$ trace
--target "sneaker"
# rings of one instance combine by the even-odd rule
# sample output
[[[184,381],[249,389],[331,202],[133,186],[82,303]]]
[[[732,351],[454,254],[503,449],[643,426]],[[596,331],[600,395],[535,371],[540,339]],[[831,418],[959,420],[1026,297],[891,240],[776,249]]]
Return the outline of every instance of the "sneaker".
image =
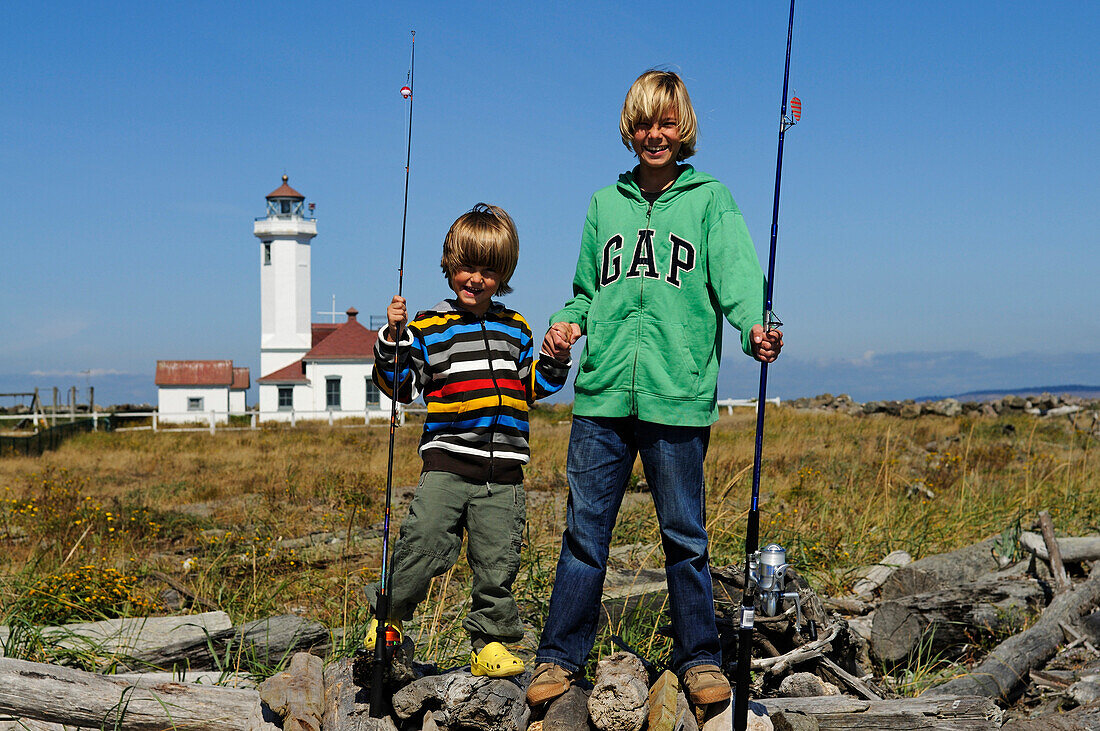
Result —
[[[471,672],[473,676],[504,677],[509,677],[520,674],[524,671],[524,663],[499,642],[490,642],[479,652],[471,653]]]
[[[683,686],[689,700],[695,705],[708,705],[726,700],[731,697],[731,687],[729,682],[717,666],[710,664],[705,664],[691,667],[683,676]]]
[[[559,665],[547,662],[537,665],[526,693],[527,703],[532,707],[554,699],[562,695],[570,688],[573,677],[567,670]]]
[[[399,645],[403,638],[403,629],[401,621],[397,620],[391,620],[386,623],[385,633],[387,643],[395,645]],[[376,647],[378,623],[377,618],[372,618],[368,626],[367,632],[364,639],[364,646],[366,650],[373,651]]]

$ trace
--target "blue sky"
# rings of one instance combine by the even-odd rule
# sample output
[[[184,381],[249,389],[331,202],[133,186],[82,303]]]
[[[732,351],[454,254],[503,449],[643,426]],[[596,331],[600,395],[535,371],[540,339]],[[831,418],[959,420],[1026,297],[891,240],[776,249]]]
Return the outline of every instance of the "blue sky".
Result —
[[[0,34],[0,158],[7,214],[0,238],[0,380],[6,388],[61,383],[81,386],[111,372],[151,386],[156,359],[229,358],[259,373],[259,244],[250,227],[282,174],[316,206],[319,234],[313,244],[313,311],[349,307],[380,315],[395,289],[403,190],[409,29],[417,30],[416,87],[405,290],[413,308],[432,304],[447,293],[436,262],[449,222],[481,199],[506,207],[520,226],[521,261],[508,302],[539,328],[567,297],[588,196],[633,164],[617,132],[618,111],[629,83],[648,66],[672,67],[686,77],[701,123],[696,165],[728,184],[766,261],[788,3],[358,3],[61,3],[12,5]],[[1085,2],[800,2],[796,12],[790,83],[803,102],[803,121],[787,134],[774,307],[786,324],[787,348],[768,381],[784,397],[849,390],[857,398],[905,397],[997,387],[1100,381],[1098,119],[1100,5]],[[753,363],[728,347],[721,396],[755,393]]]

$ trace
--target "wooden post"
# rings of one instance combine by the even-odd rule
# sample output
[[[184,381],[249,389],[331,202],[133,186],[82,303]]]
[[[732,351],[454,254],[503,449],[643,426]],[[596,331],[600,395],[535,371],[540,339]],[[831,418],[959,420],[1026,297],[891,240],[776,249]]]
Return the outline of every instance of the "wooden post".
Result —
[[[290,414],[291,419],[290,419],[292,427],[296,426],[296,413],[292,406]]]
[[[50,426],[56,425],[56,416],[58,408],[58,387],[52,387],[53,395],[52,412],[51,410]]]
[[[258,419],[258,412],[253,412],[251,416],[250,423],[250,427],[253,431],[257,429]]]
[[[209,421],[210,433],[212,436],[215,432],[215,411],[211,410],[209,413]]]
[[[77,390],[75,386],[70,387],[70,397],[69,401],[70,421],[75,420],[76,412],[76,406]]]
[[[89,411],[93,413],[95,412],[94,390],[94,386],[89,386]]]
[[[158,432],[158,422],[159,412],[152,412],[152,428],[153,432]]]
[[[1055,582],[1056,593],[1061,593],[1072,587],[1071,583],[1065,570],[1059,545],[1054,533],[1054,526],[1049,512],[1044,510],[1039,513],[1041,532],[1049,554],[1051,569]]]

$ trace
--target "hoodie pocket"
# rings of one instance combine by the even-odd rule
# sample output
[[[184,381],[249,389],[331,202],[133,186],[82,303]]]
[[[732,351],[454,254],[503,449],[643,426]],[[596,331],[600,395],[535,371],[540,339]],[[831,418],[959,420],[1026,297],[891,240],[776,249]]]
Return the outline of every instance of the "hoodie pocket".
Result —
[[[631,373],[637,349],[638,335],[636,317],[621,320],[589,322],[585,348],[576,384],[577,390],[587,393],[593,393],[611,388],[629,388],[631,381]]]
[[[670,322],[647,317],[642,318],[642,351],[644,355],[639,358],[638,389],[645,392],[675,398],[697,398],[701,370],[692,347],[700,344],[690,342],[688,330],[682,322]],[[699,360],[706,355],[699,352]]]

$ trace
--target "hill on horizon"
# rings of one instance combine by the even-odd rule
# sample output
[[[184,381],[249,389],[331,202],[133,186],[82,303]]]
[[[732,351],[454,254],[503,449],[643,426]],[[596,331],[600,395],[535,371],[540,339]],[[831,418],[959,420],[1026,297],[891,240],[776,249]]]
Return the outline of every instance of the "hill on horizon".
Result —
[[[1062,396],[1074,396],[1089,399],[1100,398],[1100,386],[1096,385],[1069,384],[1065,385],[1034,387],[1011,389],[998,389],[976,390],[948,396],[929,396],[916,399],[918,401],[934,401],[946,398],[954,398],[960,401],[991,401],[1008,396],[1036,396],[1046,393]]]

